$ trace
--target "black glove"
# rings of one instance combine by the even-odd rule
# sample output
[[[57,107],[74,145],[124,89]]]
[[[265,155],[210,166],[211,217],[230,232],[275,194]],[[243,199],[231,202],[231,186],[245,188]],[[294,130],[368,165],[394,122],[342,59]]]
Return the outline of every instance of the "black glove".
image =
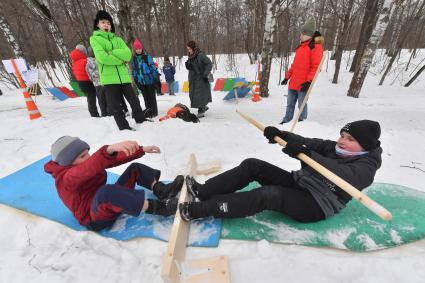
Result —
[[[274,141],[274,137],[278,136],[285,140],[289,133],[285,131],[282,131],[277,128],[272,126],[269,126],[264,129],[264,135],[269,141],[269,143],[277,143]]]
[[[186,68],[189,69],[190,69],[190,64],[187,60],[185,63]]]
[[[288,81],[288,79],[284,79],[283,81],[282,79],[281,85],[287,85]]]
[[[310,150],[301,143],[299,142],[293,141],[289,141],[286,145],[286,147],[282,149],[283,152],[293,158],[299,159],[297,157],[297,156],[299,153],[303,153],[308,156],[312,155],[311,154]]]
[[[202,77],[203,81],[209,84],[209,82],[208,77]]]
[[[311,84],[311,82],[308,81],[304,82],[302,85],[301,83],[301,87],[300,91],[302,92],[306,92],[309,88]]]

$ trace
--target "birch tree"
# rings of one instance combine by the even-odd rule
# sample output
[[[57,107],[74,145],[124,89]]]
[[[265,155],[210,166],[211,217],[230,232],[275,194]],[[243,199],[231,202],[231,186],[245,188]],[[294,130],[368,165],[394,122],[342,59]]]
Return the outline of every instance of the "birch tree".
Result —
[[[269,97],[269,92],[268,87],[270,75],[271,64],[273,53],[274,34],[276,30],[276,22],[277,13],[280,7],[280,0],[267,0],[266,17],[265,22],[265,26],[262,51],[261,62],[263,69],[260,79],[260,95],[263,97]]]
[[[15,58],[23,58],[24,56],[21,48],[14,34],[13,33],[11,28],[8,22],[3,16],[4,15],[0,14],[0,29],[4,35],[6,39]]]
[[[382,37],[387,26],[393,10],[394,5],[398,5],[404,0],[395,0],[395,3],[391,0],[381,0],[382,6],[377,23],[367,44],[363,55],[360,61],[360,65],[354,74],[351,81],[347,96],[358,98],[365,79],[368,72],[374,56],[378,45]]]
[[[60,54],[62,60],[67,68],[67,75],[70,79],[70,74],[71,66],[70,61],[68,55],[68,50],[64,42],[64,38],[62,33],[54,19],[51,13],[49,8],[40,1],[38,0],[23,0],[26,5],[35,16],[39,17],[42,21],[47,26],[50,33]]]

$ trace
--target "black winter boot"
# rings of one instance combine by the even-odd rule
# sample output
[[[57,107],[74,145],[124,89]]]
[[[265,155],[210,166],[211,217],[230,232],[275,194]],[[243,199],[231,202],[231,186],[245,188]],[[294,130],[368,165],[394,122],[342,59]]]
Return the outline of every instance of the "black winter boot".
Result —
[[[191,203],[189,202],[179,203],[179,210],[181,218],[186,222],[188,222],[192,220],[193,219],[190,214],[189,211],[189,207]]]
[[[167,216],[173,215],[175,214],[177,209],[178,199],[176,198],[171,198],[164,201],[158,200],[149,199],[147,200],[149,204],[147,210],[144,212],[147,213],[156,215]]]
[[[188,175],[186,177],[186,184],[188,192],[192,197],[193,201],[197,202],[205,199],[201,196],[202,185],[197,182],[194,178]]]
[[[161,200],[172,198],[174,198],[181,190],[184,180],[184,176],[182,175],[178,175],[174,180],[173,182],[166,184],[162,182],[156,182],[154,186],[153,187],[153,193]]]

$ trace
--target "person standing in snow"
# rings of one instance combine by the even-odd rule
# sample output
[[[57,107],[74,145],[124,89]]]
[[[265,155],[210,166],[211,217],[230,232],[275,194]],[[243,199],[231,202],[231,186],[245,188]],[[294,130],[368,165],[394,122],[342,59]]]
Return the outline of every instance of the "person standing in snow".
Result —
[[[160,149],[156,146],[141,146],[135,141],[125,141],[109,145],[104,145],[91,156],[89,152],[90,146],[78,137],[64,136],[54,142],[51,147],[52,160],[45,164],[44,170],[54,178],[59,197],[81,225],[95,231],[110,227],[119,216],[124,213],[137,217],[141,212],[166,216],[175,215],[178,201],[175,197],[181,189],[184,179],[183,175],[178,175],[173,182],[166,184],[159,181],[161,172],[143,164],[135,162],[129,165],[114,184],[106,184],[107,176],[105,169],[118,166],[139,158],[146,153],[160,153]],[[135,190],[136,184],[152,190],[159,200],[147,199],[143,190]]]
[[[98,69],[94,55],[92,50],[90,46],[87,51],[87,55],[86,72],[88,76],[93,84],[96,90],[96,94],[99,104],[101,112],[101,116],[103,117],[108,116],[107,108],[106,97],[103,86],[100,83],[100,81]]]
[[[96,89],[96,93],[101,111],[101,115],[102,117],[106,116],[110,116],[110,115],[107,108],[106,96],[104,87],[100,84],[100,80],[97,63],[95,58],[91,47],[89,47],[87,51],[88,51],[88,54],[86,67],[86,71],[90,79],[94,85]],[[122,98],[122,102],[121,102],[125,113],[129,115],[128,113],[128,109],[123,96]]]
[[[212,101],[211,92],[211,88],[209,80],[209,75],[212,69],[212,62],[206,55],[203,51],[201,51],[194,41],[189,41],[186,46],[188,54],[188,59],[185,63],[186,68],[189,70],[188,81],[189,79],[189,95],[191,103],[191,108],[198,108],[198,117],[204,117],[205,113],[208,109],[207,104]]]
[[[134,54],[131,59],[131,71],[134,81],[138,88],[142,93],[145,103],[145,107],[151,109],[151,118],[158,116],[158,110],[156,96],[155,92],[156,90],[156,84],[158,73],[158,71],[154,64],[152,57],[148,55],[141,42],[137,38],[133,44]]]
[[[243,161],[239,166],[218,175],[206,181],[204,185],[197,183],[192,177],[186,176],[186,182],[187,188],[192,197],[201,201],[186,202],[179,205],[180,214],[185,221],[212,216],[218,218],[238,218],[250,216],[265,210],[277,211],[299,222],[314,222],[326,219],[340,212],[353,197],[301,161],[301,169],[289,172],[274,165],[258,159],[250,158]],[[360,190],[362,190],[372,184],[376,171],[380,168],[382,150],[379,139],[381,131],[379,123],[371,120],[360,120],[345,125],[340,131],[338,142],[313,138],[307,138],[269,126],[265,128],[264,134],[270,143],[275,143],[274,138],[279,136],[287,142],[287,146],[281,150],[286,154],[297,159],[297,154],[304,153]],[[261,186],[250,191],[236,192],[256,180]]]
[[[159,64],[156,62],[154,62],[154,65],[158,72],[155,83],[157,95],[160,96],[165,94],[163,92],[162,94],[161,81],[161,75],[162,75],[159,70],[160,70],[159,68]]]
[[[285,85],[289,82],[288,91],[286,112],[280,124],[286,123],[292,120],[293,118],[295,106],[298,100],[298,108],[300,108],[319,66],[323,56],[323,47],[322,47],[324,40],[319,31],[316,31],[316,25],[314,19],[310,19],[305,23],[301,29],[300,44],[296,49],[294,60],[289,70],[286,72],[284,80],[282,80],[281,85]],[[307,104],[306,104],[299,118],[299,122],[307,119]]]
[[[131,85],[131,80],[128,69],[127,64],[130,60],[132,55],[131,51],[122,39],[114,34],[115,29],[112,17],[105,10],[98,11],[94,21],[94,30],[93,34],[90,38],[90,44],[94,52],[100,75],[100,83],[104,86],[106,95],[109,112],[113,115],[119,130],[133,130],[126,119],[122,103],[124,97],[129,102],[132,112],[133,117],[137,123],[141,123],[145,121],[150,109],[143,111],[140,105],[140,102]]]
[[[164,60],[163,72],[168,86],[169,94],[170,95],[174,96],[175,95],[174,90],[175,76],[174,78],[175,72],[175,68],[171,63],[169,58],[167,56]]]
[[[84,45],[78,44],[75,49],[71,51],[70,56],[72,63],[72,72],[82,92],[86,95],[89,113],[90,113],[91,117],[100,117],[97,109],[96,102],[96,90],[86,71],[87,57],[87,50]]]

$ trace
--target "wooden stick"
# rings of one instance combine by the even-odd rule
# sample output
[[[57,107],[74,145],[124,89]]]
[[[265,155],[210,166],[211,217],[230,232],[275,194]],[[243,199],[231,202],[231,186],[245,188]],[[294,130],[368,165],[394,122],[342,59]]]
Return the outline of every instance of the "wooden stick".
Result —
[[[175,216],[173,225],[170,233],[168,249],[164,260],[162,269],[161,274],[162,279],[166,282],[179,282],[180,274],[179,268],[178,264],[185,260],[186,250],[187,240],[188,242],[189,227],[190,223],[184,221],[181,218],[179,211],[178,210]],[[194,154],[190,154],[188,165],[188,174],[192,176],[196,175],[197,162]],[[181,190],[179,199],[179,203],[185,202],[189,201],[189,195],[187,191],[186,182],[184,184]]]
[[[182,274],[182,264],[185,262],[186,248],[188,240],[190,222],[186,222],[182,220],[179,211],[177,211],[175,217],[173,225],[170,234],[168,247],[161,272],[161,276],[164,282],[181,282],[184,274]],[[189,266],[204,265],[208,263],[210,272],[207,275],[211,277],[209,281],[204,280],[196,281],[194,277],[190,282],[223,282],[225,283],[230,282],[228,268],[223,272],[223,266],[228,264],[227,258],[218,258],[216,259],[205,259],[200,261],[196,260],[191,260]],[[216,160],[205,165],[198,166],[195,155],[191,154],[189,158],[187,173],[191,176],[195,176],[200,173],[205,174],[216,172],[220,170],[220,162]],[[185,182],[180,193],[179,202],[180,203],[189,201],[190,197],[187,191],[186,183]],[[216,276],[217,272],[219,272],[220,276]]]
[[[322,64],[324,61],[325,55],[323,55],[320,63],[318,68],[317,68],[316,72],[305,97],[299,109],[291,127],[290,132],[294,132],[293,131],[305,106],[306,105],[310,95],[312,89],[314,85],[319,73],[320,73]]]
[[[318,172],[340,188],[342,189],[369,209],[384,220],[391,220],[392,216],[390,212],[367,196],[361,192],[353,186],[338,176],[323,166],[303,153],[297,154],[297,158],[303,161]],[[264,126],[252,118],[248,116],[237,110],[235,111],[240,115],[246,120],[255,126],[259,129],[264,132]],[[288,143],[279,137],[275,137],[274,140],[278,143],[284,147]]]

